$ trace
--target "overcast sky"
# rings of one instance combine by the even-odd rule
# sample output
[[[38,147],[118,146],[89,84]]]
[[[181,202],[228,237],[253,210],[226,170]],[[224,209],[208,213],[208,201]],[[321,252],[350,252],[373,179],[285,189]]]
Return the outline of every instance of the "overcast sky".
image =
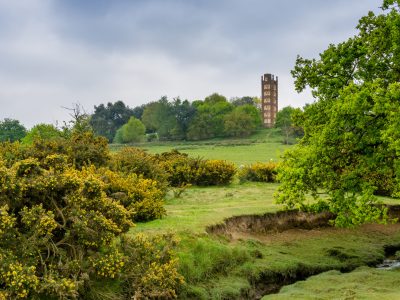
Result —
[[[158,99],[164,95],[192,100],[202,99],[215,91],[229,98],[236,96],[260,96],[260,78],[263,73],[272,73],[279,77],[279,108],[289,105],[300,107],[312,100],[309,94],[296,94],[290,72],[298,55],[309,58],[317,57],[329,44],[343,41],[355,34],[358,19],[370,10],[379,12],[380,0],[138,0],[0,0],[0,119],[11,118],[20,120],[25,126],[30,127],[38,123],[53,123],[68,120],[68,111],[63,108],[78,102],[89,112],[93,112],[93,106],[122,99],[130,108]]]

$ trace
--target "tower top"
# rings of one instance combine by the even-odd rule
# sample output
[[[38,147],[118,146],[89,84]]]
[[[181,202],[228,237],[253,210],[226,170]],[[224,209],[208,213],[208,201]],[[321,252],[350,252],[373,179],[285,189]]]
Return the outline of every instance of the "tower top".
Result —
[[[272,75],[274,74],[266,73],[265,74],[261,76],[262,81],[276,81],[277,83],[278,79],[278,76]]]

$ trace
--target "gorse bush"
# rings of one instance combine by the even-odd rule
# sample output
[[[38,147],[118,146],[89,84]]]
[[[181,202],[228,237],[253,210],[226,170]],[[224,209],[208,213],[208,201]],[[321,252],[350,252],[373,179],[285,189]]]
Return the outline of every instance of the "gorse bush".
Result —
[[[184,278],[177,272],[178,262],[173,249],[176,247],[177,241],[173,235],[167,234],[149,237],[142,234],[138,234],[130,238],[128,237],[123,238],[121,242],[123,252],[131,254],[126,259],[124,270],[121,277],[123,284],[124,293],[128,299],[172,299],[177,297],[176,291],[184,282]]]
[[[277,168],[278,164],[273,162],[263,163],[259,162],[254,164],[242,167],[239,172],[239,178],[241,182],[249,181],[262,182],[276,182]]]
[[[65,155],[69,164],[81,169],[83,166],[94,165],[98,167],[106,165],[110,159],[107,140],[103,137],[97,137],[91,132],[82,132],[84,133],[75,132],[68,138],[59,137],[52,139],[43,139],[39,137],[33,140],[29,145],[25,145],[18,143],[2,143],[0,146],[0,156],[8,166],[19,160],[29,158],[36,158],[41,163],[43,163],[45,158],[50,155],[57,154]]]
[[[160,187],[165,188],[167,184],[167,175],[165,171],[153,155],[147,153],[141,149],[133,147],[124,147],[118,152],[113,154],[111,158],[110,164],[110,168],[115,171],[121,172],[126,174],[130,174],[134,173],[138,175],[142,175],[144,178],[151,179],[156,181]]]
[[[9,168],[5,166],[0,167],[0,214],[2,221],[0,239],[0,287],[11,298],[23,298],[37,296],[45,297],[74,298],[79,294],[84,282],[90,279],[93,274],[92,257],[102,249],[111,249],[114,238],[127,231],[133,224],[131,220],[133,213],[118,202],[108,197],[102,189],[103,184],[91,170],[82,171],[66,166],[62,170],[53,168],[43,169],[36,158],[30,158],[18,162]],[[117,265],[112,266],[118,269]]]
[[[101,177],[100,177],[104,184],[103,188],[107,195],[120,203],[133,212],[133,221],[147,221],[159,218],[166,214],[163,204],[163,199],[164,193],[158,186],[158,184],[155,180],[143,178],[135,174],[130,174],[126,175],[113,172],[107,169],[101,169],[99,172]]]
[[[115,172],[107,168],[109,154],[104,139],[85,132],[72,134],[69,138],[44,141],[35,139],[30,146],[7,143],[0,145],[0,299],[73,299],[77,298],[102,299],[97,290],[101,281],[117,287],[112,297],[144,299],[165,299],[177,297],[175,291],[182,282],[182,278],[177,272],[177,262],[172,251],[175,244],[172,237],[164,238],[125,238],[124,234],[134,225],[133,221],[147,221],[164,216],[163,193],[157,181],[132,173]]]
[[[187,155],[174,150],[173,151],[159,155],[157,157],[164,169],[168,174],[168,181],[171,186],[178,187],[190,184],[201,186],[221,185],[228,184],[231,182],[236,172],[235,166],[231,163],[221,160],[204,160],[200,158],[192,158]]]

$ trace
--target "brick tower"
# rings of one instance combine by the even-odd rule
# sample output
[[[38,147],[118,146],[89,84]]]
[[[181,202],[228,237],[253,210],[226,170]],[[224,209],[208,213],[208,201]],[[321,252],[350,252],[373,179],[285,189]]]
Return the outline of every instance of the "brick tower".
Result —
[[[271,128],[275,125],[276,116],[278,109],[278,77],[271,74],[264,74],[261,78],[261,84],[262,92],[261,96],[262,104],[262,109],[263,123],[264,127]]]

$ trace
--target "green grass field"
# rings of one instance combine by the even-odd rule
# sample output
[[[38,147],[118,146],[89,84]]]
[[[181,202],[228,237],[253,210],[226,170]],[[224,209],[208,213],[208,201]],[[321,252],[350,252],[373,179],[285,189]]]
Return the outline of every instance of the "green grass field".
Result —
[[[280,134],[276,129],[263,129],[249,137],[241,139],[216,139],[204,141],[192,142],[156,142],[133,145],[147,150],[150,153],[158,153],[167,152],[173,149],[183,152],[195,157],[201,157],[207,159],[221,159],[233,162],[238,166],[258,162],[264,162],[272,160],[278,160],[284,151],[291,146],[282,144],[283,139]],[[111,150],[118,150],[122,145],[110,145]]]
[[[173,233],[181,240],[176,250],[179,260],[179,271],[185,278],[186,282],[179,292],[179,299],[252,299],[265,295],[265,282],[288,280],[287,285],[295,280],[296,276],[317,275],[283,288],[279,294],[266,295],[263,299],[395,299],[400,298],[397,288],[400,281],[400,272],[378,270],[362,266],[374,264],[384,258],[384,245],[400,245],[400,225],[368,225],[352,229],[333,228],[306,230],[295,229],[284,232],[265,235],[246,233],[235,236],[217,236],[206,233],[206,226],[223,222],[228,217],[247,214],[260,214],[277,211],[283,208],[275,203],[273,197],[279,184],[251,183],[240,184],[236,182],[228,186],[188,188],[180,197],[176,198],[172,189],[165,198],[166,217],[146,223],[139,223],[131,229],[130,234],[141,232],[146,234]],[[172,143],[146,143],[138,145],[151,153],[159,153],[175,149],[193,156],[198,156],[209,159],[225,159],[239,165],[261,161],[278,160],[283,151],[291,146],[281,144],[282,138],[276,130],[265,129],[246,139],[217,139],[209,141]],[[386,203],[397,204],[399,200],[388,198],[382,198]],[[346,274],[331,270],[352,270],[361,266],[361,268]],[[117,150],[118,146],[113,145],[112,149]]]
[[[400,299],[400,292],[399,288],[400,280],[400,270],[378,270],[373,268],[361,267],[352,272],[344,274],[337,271],[329,271],[316,276],[311,277],[305,281],[301,281],[289,286],[284,287],[278,295],[271,295],[261,298],[264,300],[274,299],[279,300],[302,299],[307,300],[321,299],[319,300],[344,299],[358,299],[381,300],[387,300]]]
[[[138,232],[153,234],[168,232],[175,232],[181,241],[177,249],[180,262],[180,272],[186,277],[186,284],[180,292],[180,299],[235,299],[252,298],[257,289],[255,282],[267,274],[273,277],[279,275],[292,276],[298,272],[319,273],[333,269],[351,269],[378,261],[384,257],[384,244],[400,244],[400,229],[398,225],[385,226],[381,225],[365,226],[354,229],[340,229],[336,228],[308,230],[291,230],[266,236],[246,234],[232,240],[228,238],[205,234],[205,226],[222,222],[226,218],[234,215],[259,214],[280,210],[282,208],[272,200],[278,184],[248,183],[242,185],[234,184],[224,187],[209,187],[205,188],[193,187],[186,190],[180,198],[176,198],[170,193],[166,200],[167,216],[160,220],[139,224],[131,230],[131,234]],[[325,291],[317,291],[323,299],[331,299],[334,294],[330,288]],[[296,299],[302,299],[304,293],[314,295],[312,290],[299,294],[297,288],[292,292]],[[319,286],[319,276],[308,284],[315,288]],[[392,273],[392,280],[400,280],[400,273]],[[356,276],[348,278],[355,284],[360,279]],[[265,299],[274,299],[280,294],[274,294]],[[379,283],[372,277],[370,284]],[[286,297],[287,293],[283,288],[282,297]],[[384,296],[387,294],[377,291],[378,295]],[[321,299],[312,297],[303,299]]]

